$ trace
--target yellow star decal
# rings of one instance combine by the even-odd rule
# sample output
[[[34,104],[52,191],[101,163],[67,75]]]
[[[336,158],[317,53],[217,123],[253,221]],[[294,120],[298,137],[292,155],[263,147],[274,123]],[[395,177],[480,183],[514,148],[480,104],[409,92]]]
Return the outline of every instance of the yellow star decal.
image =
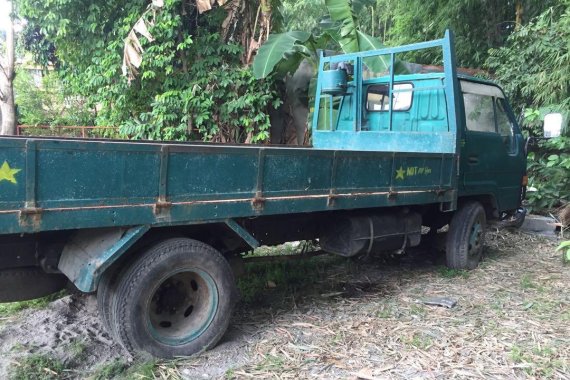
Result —
[[[396,169],[396,179],[399,179],[404,180],[405,178],[405,171],[401,165],[400,167],[397,171]]]
[[[12,169],[7,162],[8,161],[4,161],[4,162],[0,168],[0,182],[4,180],[8,181],[14,184],[18,184],[15,177],[15,173],[16,174],[22,170],[20,169]]]

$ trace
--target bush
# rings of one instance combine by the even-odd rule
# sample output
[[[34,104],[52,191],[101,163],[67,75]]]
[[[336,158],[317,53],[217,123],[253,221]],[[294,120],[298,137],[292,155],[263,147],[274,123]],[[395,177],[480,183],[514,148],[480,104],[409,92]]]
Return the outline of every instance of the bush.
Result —
[[[187,73],[182,72],[170,74],[170,78],[176,85],[169,88],[165,86],[164,91],[156,94],[150,105],[150,109],[122,122],[120,132],[132,138],[158,140],[199,140],[219,142],[262,142],[268,140],[270,125],[268,109],[279,106],[280,102],[277,98],[277,93],[273,91],[271,81],[260,81],[255,79],[250,68],[244,68],[239,61],[242,49],[238,45],[221,43],[218,33],[197,37],[192,47],[199,51],[204,57],[189,64]],[[151,75],[149,70],[141,72],[143,77]]]
[[[542,211],[563,205],[570,202],[570,138],[566,137],[560,137],[548,141],[542,144],[538,152],[529,152],[528,163],[529,187],[537,190],[527,192],[527,198],[531,210]]]
[[[526,25],[522,26],[510,35],[504,47],[490,50],[490,55],[485,64],[491,69],[508,94],[515,109],[519,110],[524,109],[525,122],[524,129],[529,136],[542,136],[542,117],[549,112],[562,112],[568,121],[570,105],[570,55],[570,0],[562,0],[555,6],[548,9]],[[529,154],[528,163],[529,185],[537,190],[526,193],[530,208],[535,211],[542,212],[570,201],[570,138],[561,137],[541,144],[536,152]]]
[[[38,84],[29,70],[22,68],[18,68],[14,83],[14,87],[18,116],[18,124],[35,125],[67,126],[76,125],[94,125],[94,112],[87,107],[83,98],[76,96],[72,96],[59,78],[56,72],[48,71],[43,73]]]

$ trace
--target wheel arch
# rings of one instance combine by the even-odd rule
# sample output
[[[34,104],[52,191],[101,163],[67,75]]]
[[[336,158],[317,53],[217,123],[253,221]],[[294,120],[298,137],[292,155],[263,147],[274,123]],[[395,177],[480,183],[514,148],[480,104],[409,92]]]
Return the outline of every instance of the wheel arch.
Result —
[[[104,273],[109,270],[116,270],[124,265],[134,255],[142,250],[169,238],[181,237],[190,238],[209,245],[224,254],[243,251],[256,247],[260,244],[249,232],[232,219],[225,222],[182,226],[157,227],[143,226],[92,229],[87,229],[75,231],[63,248],[57,268],[82,292],[89,293],[96,291],[100,280]]]
[[[485,209],[486,215],[488,220],[493,219],[499,218],[499,206],[496,197],[492,194],[478,194],[480,195],[475,195],[461,196],[458,200],[458,208],[467,203],[472,201],[476,201],[482,204],[483,208]]]

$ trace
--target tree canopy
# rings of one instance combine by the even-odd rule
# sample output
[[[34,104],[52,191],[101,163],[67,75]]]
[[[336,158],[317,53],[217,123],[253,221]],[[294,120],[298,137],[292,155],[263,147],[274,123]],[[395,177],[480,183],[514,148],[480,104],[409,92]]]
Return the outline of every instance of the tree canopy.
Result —
[[[509,0],[501,2],[490,0],[437,0],[430,2],[418,0],[234,0],[217,2],[209,12],[201,13],[199,6],[211,2],[191,0],[165,0],[160,12],[151,12],[148,16],[152,41],[140,35],[143,58],[137,75],[131,80],[121,74],[124,40],[152,1],[146,0],[74,2],[66,1],[15,0],[17,14],[29,21],[22,37],[25,46],[40,64],[53,63],[64,85],[71,93],[84,97],[89,108],[97,111],[94,117],[98,125],[120,126],[122,133],[132,138],[168,139],[199,139],[217,141],[267,141],[270,122],[269,113],[280,104],[279,82],[270,77],[260,81],[254,79],[250,63],[257,50],[270,33],[293,32],[298,34],[281,35],[281,42],[288,41],[290,52],[278,44],[273,45],[274,65],[283,57],[294,57],[297,63],[308,56],[317,59],[315,51],[306,50],[302,45],[348,51],[416,42],[441,37],[446,28],[454,29],[459,66],[480,68],[499,79],[519,109],[549,107],[568,108],[567,55],[556,53],[566,51],[568,0]],[[437,63],[433,55],[412,57],[420,63]],[[357,36],[370,36],[374,46],[364,46]],[[263,49],[268,50],[278,37],[272,37]],[[318,41],[314,38],[324,35],[330,37]],[[267,70],[261,76],[266,77],[273,70]]]
[[[248,67],[243,65],[251,40],[263,30],[262,25],[254,27],[258,6],[245,1],[229,3],[228,7],[216,7],[210,12],[200,14],[196,1],[166,0],[161,11],[153,15],[150,32],[154,38],[152,42],[143,36],[140,40],[144,55],[139,74],[131,81],[121,73],[122,57],[125,37],[150,3],[145,0],[78,2],[58,0],[47,3],[39,0],[18,0],[18,14],[28,20],[27,30],[35,35],[25,37],[38,62],[50,62],[56,66],[63,81],[73,92],[86,98],[92,107],[97,109],[96,122],[100,125],[119,126],[122,133],[133,138],[182,140],[197,139],[216,141],[258,141],[267,139],[269,126],[269,110],[280,102],[270,81],[256,81]],[[48,56],[53,45],[56,54]]]

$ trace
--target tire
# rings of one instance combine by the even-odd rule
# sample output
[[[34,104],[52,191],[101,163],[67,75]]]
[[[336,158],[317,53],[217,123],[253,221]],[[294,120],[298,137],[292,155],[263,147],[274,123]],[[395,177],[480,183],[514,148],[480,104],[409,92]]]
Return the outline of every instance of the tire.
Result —
[[[0,270],[0,302],[11,302],[29,300],[46,296],[56,292],[65,288],[68,281],[64,275],[47,273],[43,271],[40,267],[20,267],[22,268],[4,269]]]
[[[468,202],[461,207],[454,215],[450,223],[446,241],[446,263],[449,268],[454,269],[468,270],[475,269],[478,265],[482,257],[483,247],[485,238],[486,216],[483,206],[478,202]]]
[[[115,300],[116,286],[117,279],[120,271],[117,269],[110,268],[103,275],[99,283],[97,291],[97,303],[100,319],[109,336],[118,341],[118,337],[113,327],[113,304]]]
[[[164,358],[193,355],[213,347],[224,334],[228,327],[236,298],[236,288],[233,273],[229,264],[221,254],[210,246],[194,240],[183,238],[174,238],[162,242],[149,249],[136,259],[117,276],[116,285],[107,286],[112,292],[102,296],[114,299],[111,303],[112,310],[109,316],[111,327],[121,344],[134,356],[149,356]]]

